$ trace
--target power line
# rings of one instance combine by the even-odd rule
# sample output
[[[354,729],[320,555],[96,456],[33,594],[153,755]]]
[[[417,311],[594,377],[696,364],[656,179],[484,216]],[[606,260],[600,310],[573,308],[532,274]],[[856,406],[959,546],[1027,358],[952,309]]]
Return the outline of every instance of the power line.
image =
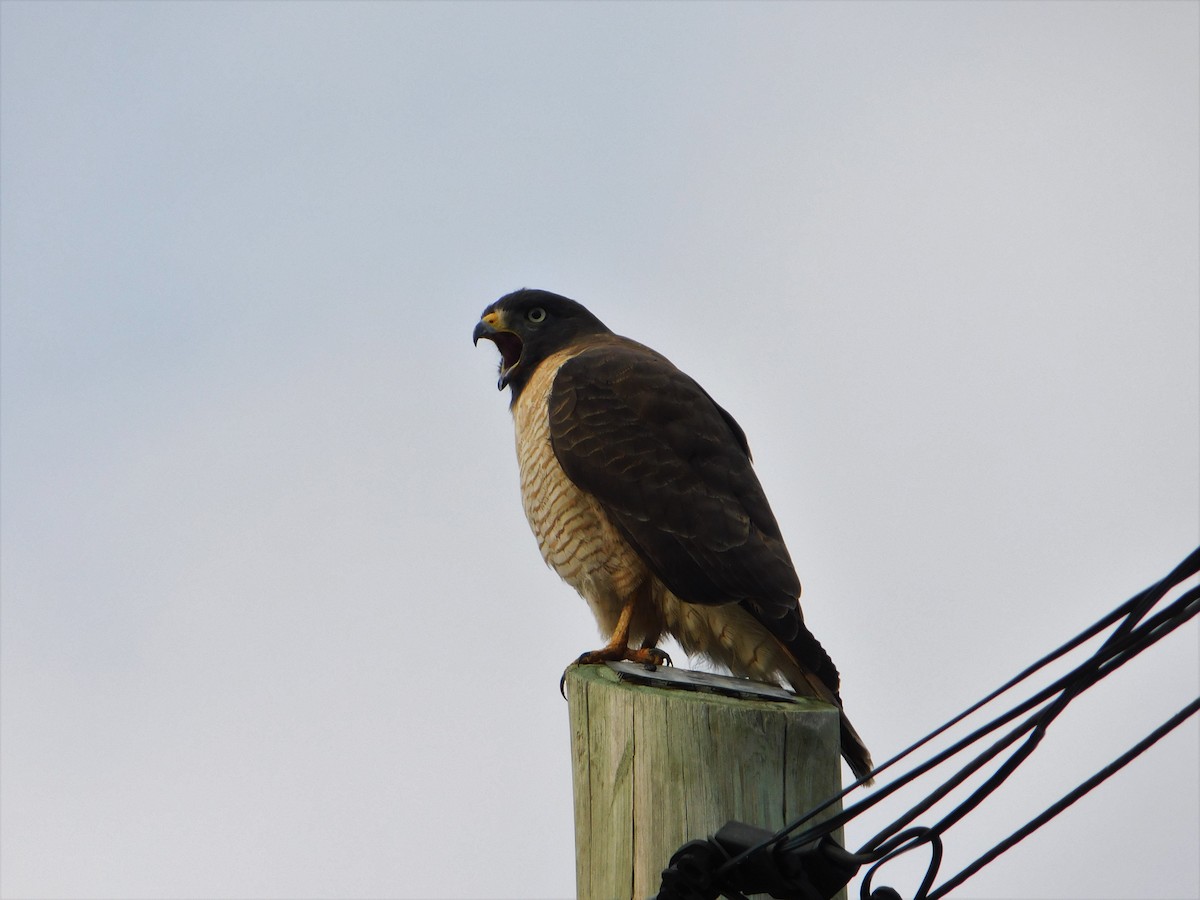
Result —
[[[936,888],[944,835],[994,793],[1040,745],[1050,725],[1077,698],[1200,612],[1200,586],[1191,587],[1154,611],[1169,596],[1200,571],[1200,549],[1195,550],[1167,576],[1129,600],[958,715],[877,768],[871,775],[881,774],[1058,659],[1112,627],[1102,645],[1073,669],[864,799],[818,824],[803,827],[863,784],[860,780],[777,833],[731,821],[708,841],[693,841],[678,850],[665,872],[658,900],[696,900],[723,896],[737,900],[747,893],[771,893],[773,897],[818,900],[834,896],[864,864],[870,867],[859,890],[863,900],[899,900],[899,894],[885,886],[871,891],[871,881],[882,865],[900,854],[927,845],[931,861],[913,900],[940,899],[1115,773],[1200,710],[1200,698],[1193,701],[1107,766],[1101,769]],[[852,854],[832,839],[836,830],[996,732],[1013,726]],[[916,820],[997,759],[996,768],[969,795],[932,826],[915,826]]]

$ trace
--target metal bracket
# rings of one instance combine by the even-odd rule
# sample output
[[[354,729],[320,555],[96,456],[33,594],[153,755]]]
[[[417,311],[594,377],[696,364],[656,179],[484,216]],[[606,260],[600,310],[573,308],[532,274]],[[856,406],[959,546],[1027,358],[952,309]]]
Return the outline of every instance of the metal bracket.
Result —
[[[666,666],[654,666],[624,661],[606,662],[609,668],[616,672],[620,680],[664,688],[671,688],[723,695],[737,698],[792,702],[801,699],[790,691],[778,686],[731,676],[688,670],[682,670]]]

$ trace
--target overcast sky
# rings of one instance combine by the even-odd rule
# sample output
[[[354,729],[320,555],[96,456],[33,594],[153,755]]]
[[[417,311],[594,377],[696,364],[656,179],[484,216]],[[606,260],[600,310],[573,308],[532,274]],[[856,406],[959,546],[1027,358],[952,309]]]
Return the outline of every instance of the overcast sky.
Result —
[[[1200,542],[1200,7],[1198,3],[66,3],[5,1],[0,7],[0,505],[0,891],[9,898],[563,898],[575,891],[567,709],[556,688],[563,665],[598,641],[587,605],[543,566],[520,509],[507,396],[495,391],[495,348],[469,340],[481,309],[501,294],[526,284],[565,293],[692,373],[741,423],[802,579],[806,617],[843,672],[845,704],[878,760],[890,756],[1169,570]],[[965,898],[1192,898],[1200,896],[1200,728],[1195,720],[964,886]],[[1187,704],[1200,684],[1195,623],[1070,708],[1019,781],[950,833],[945,872],[957,869]],[[850,844],[870,838],[878,817],[847,829]]]

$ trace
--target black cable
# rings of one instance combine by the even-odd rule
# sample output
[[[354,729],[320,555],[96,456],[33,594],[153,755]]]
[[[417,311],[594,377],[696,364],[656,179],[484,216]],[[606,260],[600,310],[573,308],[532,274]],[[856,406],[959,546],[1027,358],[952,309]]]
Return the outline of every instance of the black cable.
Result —
[[[1059,699],[1048,709],[1039,710],[985,751],[911,810],[866,844],[868,848],[911,822],[934,805],[1027,732],[1043,723],[1042,733],[1074,697],[1200,612],[1200,588],[1189,591],[1131,633],[1125,634],[1119,647],[1109,640],[1091,657],[1007,712],[997,717],[887,786],[816,827],[823,833],[831,832],[988,734],[1057,695]],[[792,839],[789,844],[806,842],[815,836],[812,829]],[[1115,655],[1109,659],[1096,657],[1106,649]],[[1032,752],[1036,744],[1021,754],[1017,764]],[[1005,778],[1016,764],[1005,767]],[[1122,606],[1132,608],[1133,601]],[[1133,600],[1140,600],[1149,590]],[[987,792],[999,785],[996,781]]]
[[[1158,612],[1149,614],[1173,589],[1200,571],[1200,552],[1198,548],[1163,579],[1147,588],[965,710],[874,770],[878,775],[1054,661],[1116,624],[1116,628],[1096,651],[1064,675],[862,801],[802,832],[799,828],[862,785],[859,781],[787,826],[724,862],[713,875],[713,884],[721,884],[752,856],[770,852],[782,857],[802,848],[811,853],[813,844],[984,737],[1025,714],[1032,713],[957,772],[853,855],[837,847],[838,854],[853,865],[873,864],[863,883],[863,898],[867,898],[871,878],[882,865],[895,856],[929,843],[931,850],[930,865],[916,897],[932,899],[943,896],[1125,765],[1200,708],[1198,699],[1117,760],[1110,764],[930,893],[942,855],[942,835],[992,794],[1039,745],[1050,725],[1074,699],[1200,612],[1200,588],[1191,588]],[[982,784],[932,827],[906,827],[1017,741],[1021,741]],[[737,896],[732,883],[724,896]]]
[[[1116,760],[1106,766],[967,866],[928,895],[928,900],[935,900],[947,894],[996,858],[1056,816],[1109,777],[1114,774],[1193,715],[1200,711],[1200,698],[1197,698],[1149,735]]]
[[[872,775],[877,775],[896,764],[1036,673],[1119,621],[1125,620],[1105,642],[1105,647],[1122,638],[1170,589],[1200,571],[1200,547],[1165,577],[1128,600],[1056,649],[1028,667],[970,707],[873,770]],[[1074,676],[1074,670],[1035,694],[1006,714],[994,719],[891,784],[873,793],[871,797],[816,826],[821,834],[828,834],[958,753],[963,749],[1059,692]],[[861,780],[851,785],[765,841],[728,862],[724,868],[731,869],[747,857],[764,851],[798,829],[805,823],[843,799],[862,784]],[[1175,610],[1172,606],[1156,617],[1158,621],[1169,620]],[[814,837],[811,829],[794,840],[804,842]]]
[[[1080,680],[1067,689],[1048,707],[1033,716],[1033,727],[1025,743],[979,788],[963,803],[933,827],[941,835],[976,806],[1003,782],[1020,763],[1032,753],[1055,718],[1078,696],[1146,648],[1200,612],[1200,588],[1186,594],[1172,607],[1179,606],[1179,614],[1159,628],[1151,628],[1149,621],[1142,631],[1128,632],[1125,638],[1126,648],[1112,660],[1097,660],[1092,672],[1082,671]],[[1109,640],[1102,649],[1116,649]],[[1089,659],[1080,669],[1093,668]]]
[[[987,697],[876,769],[875,773],[880,772],[911,753],[1022,681],[1133,611],[1147,599],[1159,600],[1175,583],[1174,579],[1187,563],[1194,562],[1200,569],[1200,551],[1196,552],[1167,578],[1131,599],[1097,623],[1026,669]],[[830,830],[843,825],[853,817],[868,809],[988,734],[1059,693],[1076,678],[1081,666],[1077,666],[1009,711],[987,723],[900,778],[839,815],[837,824],[830,826]],[[1170,624],[1187,600],[1185,596],[1152,619],[1156,627],[1178,627]],[[856,787],[856,783],[780,833],[785,834],[845,796]],[[1193,572],[1187,571],[1182,578],[1190,577]]]

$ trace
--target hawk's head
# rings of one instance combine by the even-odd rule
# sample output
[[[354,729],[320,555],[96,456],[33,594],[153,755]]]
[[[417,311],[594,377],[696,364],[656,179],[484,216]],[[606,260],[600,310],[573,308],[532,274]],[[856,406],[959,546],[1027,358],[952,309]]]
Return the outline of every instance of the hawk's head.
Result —
[[[541,290],[523,289],[500,298],[485,309],[473,333],[474,343],[483,337],[494,342],[501,354],[498,389],[511,385],[514,399],[539,363],[552,354],[587,336],[612,333],[605,325],[580,304],[565,297]]]

